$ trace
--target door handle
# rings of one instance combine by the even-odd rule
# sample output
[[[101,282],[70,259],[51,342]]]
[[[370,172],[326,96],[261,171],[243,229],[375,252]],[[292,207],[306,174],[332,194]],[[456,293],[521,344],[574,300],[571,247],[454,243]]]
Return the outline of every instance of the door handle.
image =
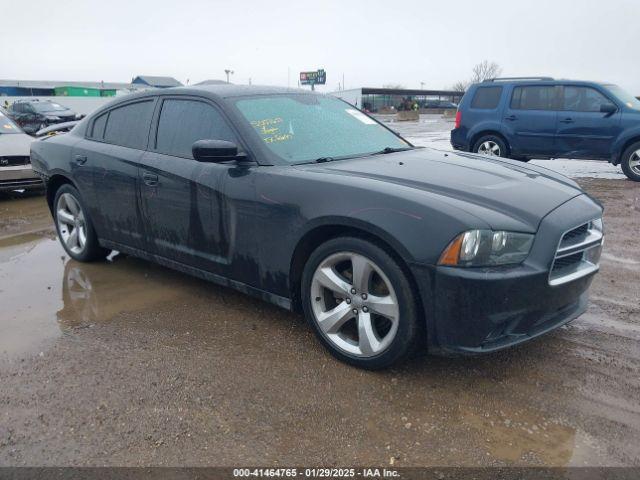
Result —
[[[157,186],[158,184],[158,176],[155,174],[148,172],[144,172],[143,175],[143,180],[146,185],[151,186]]]
[[[75,155],[74,158],[76,164],[80,165],[84,165],[87,161],[87,156],[81,155]]]
[[[562,120],[560,120],[560,124],[561,123],[567,124],[574,123],[574,120],[571,118],[569,117]]]
[[[517,118],[515,115],[512,115],[505,117],[505,120],[513,121],[518,119]]]

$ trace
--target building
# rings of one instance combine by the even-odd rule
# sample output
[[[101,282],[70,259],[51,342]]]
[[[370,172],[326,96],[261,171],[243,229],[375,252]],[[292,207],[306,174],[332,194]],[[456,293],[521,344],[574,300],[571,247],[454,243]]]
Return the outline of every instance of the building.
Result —
[[[157,88],[164,88],[177,87],[182,86],[182,83],[172,77],[150,76],[142,75],[134,78],[131,83],[135,85],[140,85],[148,87]]]
[[[41,96],[47,97],[52,96],[114,96],[119,92],[128,93],[132,91],[144,88],[145,87],[122,82],[61,81],[40,81],[18,80],[0,80],[0,96],[20,97]]]
[[[362,87],[360,88],[338,91],[330,94],[343,99],[355,107],[375,113],[387,113],[397,111],[407,100],[411,102],[416,102],[421,109],[431,108],[432,101],[443,101],[458,104],[465,92],[442,90],[404,89],[386,88],[374,88]]]

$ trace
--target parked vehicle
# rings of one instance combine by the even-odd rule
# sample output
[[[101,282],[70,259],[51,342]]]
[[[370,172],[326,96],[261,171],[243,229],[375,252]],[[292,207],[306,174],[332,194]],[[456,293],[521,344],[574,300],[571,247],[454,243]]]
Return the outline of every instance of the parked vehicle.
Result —
[[[30,161],[30,145],[33,140],[33,138],[26,134],[9,118],[0,111],[0,191],[7,191],[23,189],[29,190],[40,189],[44,188],[42,180],[33,172]]]
[[[427,100],[423,102],[422,108],[431,109],[438,109],[451,110],[455,109],[459,106],[453,102],[442,100]]]
[[[103,258],[114,248],[242,291],[305,314],[321,342],[339,359],[371,370],[392,365],[417,349],[443,353],[486,353],[524,342],[567,323],[585,311],[589,286],[598,266],[602,237],[602,207],[571,180],[546,169],[497,158],[485,158],[415,147],[370,117],[337,98],[291,89],[221,85],[148,91],[117,99],[94,113],[67,134],[47,137],[32,144],[33,165],[46,179],[47,197],[62,245],[71,258],[84,262]]]
[[[70,109],[52,101],[35,99],[33,100],[23,100],[15,101],[9,108],[8,113],[16,123],[22,127],[24,131],[31,134],[43,129],[53,124],[67,122],[81,119],[82,115],[78,114]]]
[[[58,134],[62,133],[66,133],[73,129],[77,125],[78,121],[72,121],[68,122],[65,122],[52,125],[38,131],[34,133],[36,137],[40,137]]]
[[[556,158],[605,159],[614,165],[620,164],[626,176],[631,180],[640,181],[640,101],[616,85],[582,81],[555,80],[549,77],[530,78],[495,79],[472,85],[462,99],[457,113],[455,127],[451,134],[451,143],[455,149],[528,161],[532,158]]]

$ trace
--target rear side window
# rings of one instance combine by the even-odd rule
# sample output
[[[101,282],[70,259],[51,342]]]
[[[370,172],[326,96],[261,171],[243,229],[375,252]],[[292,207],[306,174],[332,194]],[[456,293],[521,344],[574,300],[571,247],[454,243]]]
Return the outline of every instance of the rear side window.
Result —
[[[511,103],[511,109],[532,110],[554,110],[555,98],[555,86],[522,86],[514,88]]]
[[[215,107],[197,100],[168,99],[163,102],[159,120],[156,138],[156,150],[161,153],[188,158],[192,158],[192,146],[198,140],[223,140],[236,142],[236,138],[225,120]]]
[[[109,112],[104,135],[104,141],[108,143],[138,149],[145,149],[147,144],[149,130],[154,104],[152,100],[127,105],[113,109]]]
[[[475,93],[471,103],[471,108],[482,109],[494,109],[498,106],[502,92],[502,86],[495,86],[493,87],[479,87]]]
[[[105,128],[108,116],[108,112],[101,115],[95,119],[93,125],[90,137],[94,139],[101,140],[103,139],[104,135]]]
[[[602,94],[593,88],[588,87],[566,86],[564,87],[563,104],[563,110],[568,111],[591,112],[600,112],[601,106],[604,105],[613,105],[613,103]]]

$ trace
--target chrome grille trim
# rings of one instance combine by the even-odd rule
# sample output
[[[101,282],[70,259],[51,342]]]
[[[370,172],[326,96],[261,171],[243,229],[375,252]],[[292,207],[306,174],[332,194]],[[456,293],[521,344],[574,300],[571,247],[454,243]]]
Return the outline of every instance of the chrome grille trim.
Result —
[[[564,284],[599,271],[599,251],[590,252],[595,249],[601,249],[603,242],[603,232],[596,227],[596,222],[601,222],[601,217],[575,227],[563,233],[559,242],[549,273],[549,285],[554,286]],[[596,255],[593,261],[592,254]]]

